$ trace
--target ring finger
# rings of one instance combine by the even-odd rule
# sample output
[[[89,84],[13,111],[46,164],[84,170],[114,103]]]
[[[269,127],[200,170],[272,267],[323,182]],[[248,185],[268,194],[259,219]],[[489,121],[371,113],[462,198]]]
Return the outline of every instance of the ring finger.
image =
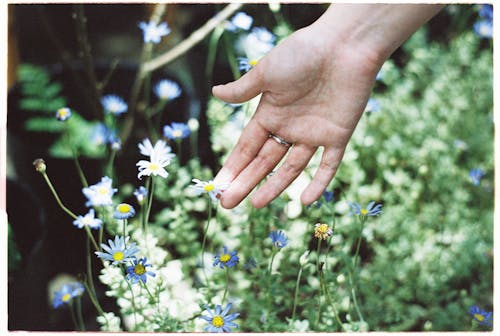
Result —
[[[272,138],[268,138],[254,159],[240,173],[231,183],[230,187],[223,193],[221,200],[223,207],[228,208],[232,208],[240,203],[254,188],[257,184],[265,178],[267,174],[273,170],[287,152],[289,148],[279,143]]]
[[[251,200],[252,204],[257,208],[262,208],[282,193],[298,176],[304,169],[314,154],[317,148],[301,144],[295,144],[285,161],[275,174],[273,174],[253,196]]]

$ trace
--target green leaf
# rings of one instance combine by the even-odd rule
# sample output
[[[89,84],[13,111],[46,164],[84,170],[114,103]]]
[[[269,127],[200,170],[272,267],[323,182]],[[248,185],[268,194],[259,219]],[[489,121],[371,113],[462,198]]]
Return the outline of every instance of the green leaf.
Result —
[[[26,121],[25,128],[29,131],[45,132],[54,133],[58,133],[63,131],[63,123],[54,118],[40,117],[35,117]]]

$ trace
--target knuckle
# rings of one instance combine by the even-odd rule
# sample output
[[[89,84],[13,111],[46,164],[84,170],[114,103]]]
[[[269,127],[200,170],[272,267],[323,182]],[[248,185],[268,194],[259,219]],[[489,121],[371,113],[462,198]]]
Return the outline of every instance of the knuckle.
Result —
[[[304,167],[301,165],[294,162],[285,161],[282,166],[281,169],[283,169],[284,173],[289,176],[295,176],[299,174],[300,174]]]
[[[333,161],[323,160],[321,162],[320,161],[319,170],[327,172],[331,174],[333,174],[337,171],[339,164],[339,162]]]
[[[255,157],[254,161],[256,166],[260,168],[258,169],[267,172],[271,171],[275,166],[275,163],[267,156],[260,154],[259,154]]]

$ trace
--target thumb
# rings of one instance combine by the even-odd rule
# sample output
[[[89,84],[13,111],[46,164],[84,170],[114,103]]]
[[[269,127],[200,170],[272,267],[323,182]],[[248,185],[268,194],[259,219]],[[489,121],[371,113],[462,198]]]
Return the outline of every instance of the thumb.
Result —
[[[256,66],[239,79],[235,81],[222,85],[213,86],[212,91],[213,95],[229,103],[242,103],[255,97],[263,91],[263,82],[260,70],[261,67]]]

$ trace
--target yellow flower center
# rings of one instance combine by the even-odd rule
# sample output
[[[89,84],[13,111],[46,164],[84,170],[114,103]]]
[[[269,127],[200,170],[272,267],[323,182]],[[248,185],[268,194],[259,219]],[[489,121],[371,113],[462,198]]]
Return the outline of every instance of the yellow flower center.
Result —
[[[217,315],[218,316],[213,317],[212,321],[212,325],[218,328],[222,327],[224,324],[224,320],[221,316]]]
[[[319,233],[326,234],[328,232],[329,228],[327,224],[320,224],[317,228],[317,230]]]
[[[82,219],[82,223],[85,225],[90,225],[92,221],[93,220],[87,217],[85,217]]]
[[[214,190],[215,188],[215,186],[211,183],[208,184],[204,186],[204,190],[207,192],[210,192]]]
[[[363,208],[363,209],[360,210],[361,215],[365,215],[368,214],[368,210]]]
[[[149,170],[153,171],[157,171],[159,168],[158,164],[154,163],[150,163],[148,167],[149,169]]]
[[[100,186],[102,187],[98,187],[97,192],[99,194],[104,195],[108,194],[108,188],[104,187]]]
[[[127,213],[131,211],[131,206],[129,204],[121,203],[123,204],[119,204],[117,207],[118,212],[123,213]]]
[[[228,254],[222,254],[220,257],[220,261],[224,263],[228,262],[230,260],[231,256]]]
[[[180,130],[174,130],[172,133],[174,137],[178,138],[182,136],[182,131]]]
[[[134,269],[135,274],[139,275],[143,275],[146,271],[145,267],[141,264],[139,264],[135,266]]]
[[[67,293],[68,294],[63,295],[61,299],[63,302],[68,302],[71,298],[71,294]]]
[[[118,251],[113,254],[113,259],[116,261],[122,261],[124,258],[124,253],[122,251]]]
[[[255,60],[250,60],[249,63],[251,66],[255,66],[258,62],[258,60],[257,60],[253,59]]]
[[[68,113],[67,109],[63,108],[58,110],[58,114],[60,118],[65,118],[68,114]]]
[[[481,322],[484,320],[484,316],[480,314],[474,314],[475,319]]]

